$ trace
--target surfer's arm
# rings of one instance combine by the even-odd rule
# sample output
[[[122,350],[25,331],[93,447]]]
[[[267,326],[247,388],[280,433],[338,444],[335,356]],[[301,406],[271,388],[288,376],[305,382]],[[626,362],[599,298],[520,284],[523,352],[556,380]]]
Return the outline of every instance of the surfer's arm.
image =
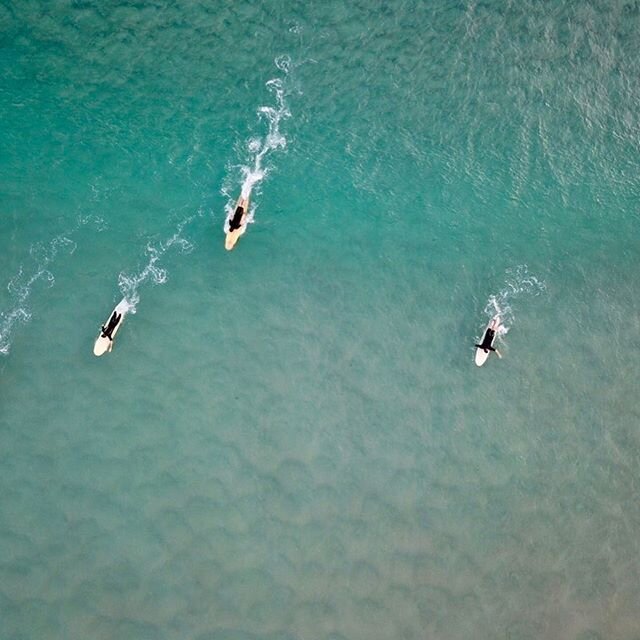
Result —
[[[497,349],[494,349],[495,352],[497,356],[501,359],[502,359],[502,357],[500,353]]]

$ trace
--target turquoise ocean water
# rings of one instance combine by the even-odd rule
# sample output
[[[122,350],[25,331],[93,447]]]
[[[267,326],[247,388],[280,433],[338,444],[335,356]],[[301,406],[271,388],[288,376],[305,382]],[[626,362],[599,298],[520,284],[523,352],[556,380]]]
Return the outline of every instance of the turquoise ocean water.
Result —
[[[322,2],[1,0],[0,19],[0,638],[133,640],[640,639],[639,296],[640,5],[636,2],[329,0]],[[472,347],[497,304],[510,330],[500,339],[503,358],[476,369]],[[232,254],[224,251],[224,220],[243,186],[251,184],[253,221]],[[91,351],[100,325],[123,295],[131,306],[111,354],[97,359]]]

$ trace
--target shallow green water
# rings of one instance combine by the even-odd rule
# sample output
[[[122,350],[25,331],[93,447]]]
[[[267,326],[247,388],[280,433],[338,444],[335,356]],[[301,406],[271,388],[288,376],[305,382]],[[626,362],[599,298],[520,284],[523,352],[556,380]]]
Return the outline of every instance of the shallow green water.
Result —
[[[68,2],[0,2],[0,286],[0,638],[249,640],[467,639],[637,639],[640,632],[639,454],[637,381],[640,338],[638,266],[639,8],[632,2],[543,3],[353,2],[294,3]],[[253,188],[254,221],[231,255],[223,250],[225,216],[247,178],[255,181],[258,155],[265,175]],[[509,330],[496,357],[480,370],[473,365],[473,345],[493,311],[492,298],[502,308]],[[124,294],[133,304],[110,355],[97,360],[91,350],[100,324]]]

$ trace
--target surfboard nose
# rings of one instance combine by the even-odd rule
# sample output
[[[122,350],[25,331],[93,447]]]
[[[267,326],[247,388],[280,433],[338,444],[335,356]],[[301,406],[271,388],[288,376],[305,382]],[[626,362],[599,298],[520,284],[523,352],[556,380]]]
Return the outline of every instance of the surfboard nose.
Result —
[[[94,344],[93,352],[95,356],[101,356],[107,351],[108,347],[108,340],[98,338]]]

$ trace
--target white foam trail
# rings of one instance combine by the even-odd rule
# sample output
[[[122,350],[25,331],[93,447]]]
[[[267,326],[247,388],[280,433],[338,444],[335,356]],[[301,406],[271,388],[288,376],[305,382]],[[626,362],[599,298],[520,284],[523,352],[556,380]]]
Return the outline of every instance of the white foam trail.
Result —
[[[124,298],[116,305],[114,311],[119,314],[120,314],[124,317],[131,309],[129,302]]]
[[[507,269],[506,274],[505,284],[499,292],[490,296],[483,312],[490,318],[499,315],[502,322],[498,335],[505,335],[514,323],[515,319],[512,303],[515,299],[524,296],[538,296],[546,290],[546,284],[533,275],[529,273],[527,265],[519,265],[513,268]]]
[[[239,168],[241,177],[241,193],[244,198],[249,197],[255,185],[262,181],[268,174],[272,167],[265,165],[267,156],[273,151],[286,148],[287,140],[280,130],[280,123],[291,116],[285,99],[286,92],[283,78],[273,78],[266,82],[266,87],[275,99],[275,105],[268,105],[259,107],[257,113],[259,121],[266,121],[268,129],[264,138],[252,137],[246,142],[246,150],[249,155],[249,160],[244,164],[231,167],[234,171]],[[224,227],[226,233],[233,213],[236,199],[235,181],[228,178],[220,191],[229,199],[224,208],[226,213]],[[292,65],[291,59],[287,56],[281,56],[275,59],[275,65],[286,77]],[[254,205],[249,213],[248,222],[253,222],[255,210]]]
[[[185,227],[195,219],[196,215],[192,215],[180,222],[174,234],[167,241],[156,244],[147,243],[146,252],[149,258],[145,266],[137,273],[128,275],[123,272],[119,274],[118,285],[123,297],[119,304],[124,309],[124,313],[135,313],[140,298],[138,289],[150,279],[154,284],[163,284],[167,279],[167,271],[158,264],[163,255],[171,248],[175,246],[183,253],[188,253],[193,249],[193,245],[182,236]]]
[[[105,229],[105,223],[101,218],[90,216],[81,216],[74,227],[56,236],[49,243],[37,243],[31,246],[30,251],[32,265],[21,265],[16,274],[8,283],[6,287],[9,293],[11,302],[8,310],[0,312],[0,354],[7,355],[11,347],[13,331],[18,323],[27,323],[33,316],[27,305],[37,283],[44,282],[48,287],[52,287],[56,281],[51,269],[53,264],[60,252],[65,252],[69,255],[73,254],[77,245],[71,238],[81,227],[89,223],[94,223],[99,231]]]

